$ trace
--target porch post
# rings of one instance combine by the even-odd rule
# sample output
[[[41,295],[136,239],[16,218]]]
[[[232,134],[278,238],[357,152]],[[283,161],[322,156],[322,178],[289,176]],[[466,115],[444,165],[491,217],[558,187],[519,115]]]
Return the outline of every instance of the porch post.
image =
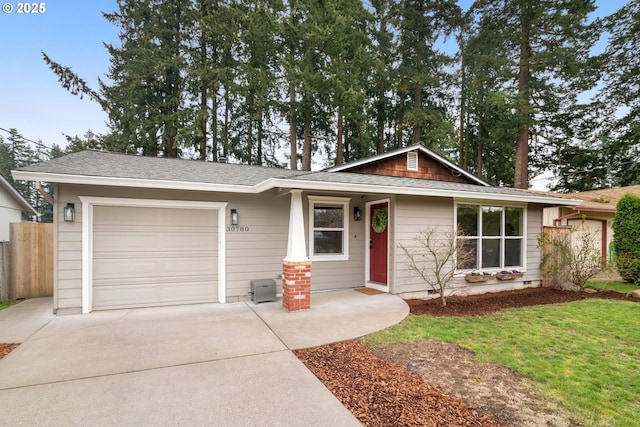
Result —
[[[310,308],[311,270],[311,262],[307,256],[305,241],[303,208],[302,201],[302,190],[295,189],[291,191],[291,201],[289,225],[287,254],[283,261],[283,279],[282,283],[283,291],[283,305],[286,311],[293,311],[306,310]]]

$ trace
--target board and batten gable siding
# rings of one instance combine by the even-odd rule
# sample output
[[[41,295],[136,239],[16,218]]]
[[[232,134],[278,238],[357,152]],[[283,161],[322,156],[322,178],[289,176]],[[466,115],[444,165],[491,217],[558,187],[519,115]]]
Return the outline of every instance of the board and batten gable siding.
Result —
[[[364,286],[365,276],[365,252],[368,248],[365,231],[365,201],[361,196],[341,193],[320,193],[316,192],[310,193],[304,192],[303,197],[303,206],[306,232],[305,237],[307,245],[307,255],[311,253],[310,249],[308,226],[309,228],[309,196],[338,197],[344,197],[350,199],[346,214],[349,222],[349,256],[347,260],[326,261],[312,258],[311,273],[311,291],[342,289]],[[356,206],[360,208],[362,219],[355,222],[352,209]]]

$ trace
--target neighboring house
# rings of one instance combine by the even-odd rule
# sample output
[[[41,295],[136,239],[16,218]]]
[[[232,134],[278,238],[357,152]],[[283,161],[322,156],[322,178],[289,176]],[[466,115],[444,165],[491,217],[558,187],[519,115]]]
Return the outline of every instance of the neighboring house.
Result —
[[[57,313],[89,312],[93,310],[191,303],[249,300],[252,279],[276,279],[285,309],[291,311],[309,308],[311,292],[367,286],[403,296],[425,296],[427,286],[413,273],[399,245],[411,245],[420,229],[431,227],[452,231],[457,223],[465,225],[467,245],[476,249],[475,267],[494,272],[507,268],[525,271],[524,277],[506,282],[466,283],[464,276],[470,270],[459,270],[453,286],[458,293],[479,293],[540,285],[540,253],[536,240],[542,229],[543,207],[580,203],[553,197],[494,187],[418,144],[323,171],[298,171],[243,165],[145,157],[93,151],[76,153],[14,171],[14,178],[55,183],[54,230],[54,307]]]
[[[9,241],[10,223],[22,222],[24,218],[38,215],[38,213],[18,192],[5,178],[0,175],[0,241]]]
[[[544,226],[566,226],[581,227],[596,238],[596,243],[601,249],[604,260],[611,260],[613,235],[612,222],[615,215],[618,201],[626,194],[630,193],[640,196],[640,185],[631,186],[567,194],[556,194],[559,196],[582,201],[581,205],[562,206],[546,208],[544,212]]]

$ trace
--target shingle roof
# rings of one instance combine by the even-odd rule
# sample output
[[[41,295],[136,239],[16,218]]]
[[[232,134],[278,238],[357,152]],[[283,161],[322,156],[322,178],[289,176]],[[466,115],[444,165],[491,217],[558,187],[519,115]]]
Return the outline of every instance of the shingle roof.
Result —
[[[144,180],[173,181],[252,186],[271,178],[286,178],[298,175],[305,172],[283,169],[244,165],[221,163],[193,161],[180,159],[148,157],[88,150],[71,154],[45,162],[35,164],[19,169],[19,171],[53,174],[137,179]]]
[[[615,212],[618,201],[626,194],[631,193],[640,196],[640,185],[630,186],[597,190],[568,194],[567,196],[573,199],[578,199],[583,201],[580,210],[587,210],[591,209],[596,210],[601,210],[606,209]]]
[[[482,193],[517,197],[522,195],[520,191],[502,187],[495,187],[461,183],[412,178],[408,178],[378,175],[374,175],[343,172],[327,172],[321,171],[297,176],[292,178],[293,180],[351,184],[372,185],[384,187],[400,187],[430,190],[437,190],[457,192],[464,191],[476,193]]]
[[[499,200],[508,200],[557,205],[566,203],[552,193],[545,195],[537,195],[507,188],[419,179],[343,172],[315,171],[296,171],[266,167],[149,157],[94,151],[90,150],[72,154],[45,162],[31,165],[13,172],[16,179],[101,185],[109,185],[215,191],[256,193],[273,188],[298,188],[312,190],[356,191],[366,193],[401,194]]]

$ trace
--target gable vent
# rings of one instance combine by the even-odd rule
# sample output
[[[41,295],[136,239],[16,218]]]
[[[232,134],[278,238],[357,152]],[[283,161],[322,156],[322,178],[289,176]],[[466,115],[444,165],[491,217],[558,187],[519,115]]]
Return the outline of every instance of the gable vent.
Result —
[[[417,171],[418,169],[418,153],[416,152],[408,152],[407,155],[407,170],[413,171]]]

